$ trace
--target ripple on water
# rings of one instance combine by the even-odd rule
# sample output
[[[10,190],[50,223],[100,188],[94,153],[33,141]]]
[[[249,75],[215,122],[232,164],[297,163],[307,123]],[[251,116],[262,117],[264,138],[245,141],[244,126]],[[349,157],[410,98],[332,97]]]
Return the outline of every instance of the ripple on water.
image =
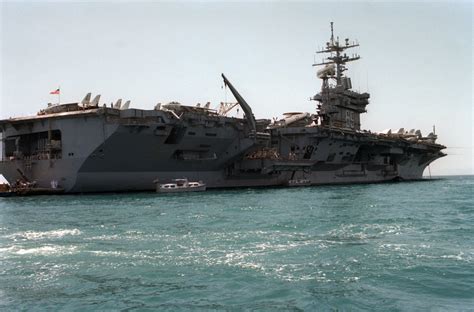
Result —
[[[21,310],[33,310],[39,307],[49,310],[116,310],[120,309],[183,310],[219,308],[223,310],[331,310],[369,310],[380,307],[387,310],[414,309],[468,310],[472,305],[473,252],[472,238],[474,214],[472,194],[461,190],[471,188],[454,179],[444,182],[287,189],[237,190],[206,193],[188,196],[158,196],[154,194],[118,194],[54,197],[41,197],[39,201],[14,199],[0,202],[0,278],[6,283],[0,283],[0,309],[15,307]]]
[[[59,230],[41,231],[29,231],[19,232],[3,236],[6,238],[14,240],[14,241],[19,240],[37,240],[57,238],[61,238],[65,236],[76,236],[81,234],[81,231],[78,229],[57,229]]]

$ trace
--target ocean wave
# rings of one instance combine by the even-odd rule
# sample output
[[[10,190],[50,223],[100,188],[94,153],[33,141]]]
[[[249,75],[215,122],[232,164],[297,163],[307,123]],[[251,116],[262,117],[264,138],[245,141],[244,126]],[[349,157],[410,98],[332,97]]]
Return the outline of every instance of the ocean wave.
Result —
[[[457,254],[455,254],[441,255],[440,258],[445,259],[455,260],[467,262],[472,262],[473,260],[473,259],[472,255],[466,254],[464,252],[460,252]]]
[[[13,246],[2,248],[0,248],[0,253],[7,253],[15,255],[57,255],[72,254],[77,252],[78,250],[77,246],[70,246],[48,245],[43,246],[30,248],[26,248],[19,246]]]
[[[59,229],[57,230],[53,230],[40,232],[30,231],[19,232],[5,236],[7,238],[15,240],[13,241],[22,240],[36,240],[56,238],[61,238],[68,235],[72,236],[76,236],[82,233],[79,229]]]
[[[434,249],[430,245],[424,244],[404,244],[386,243],[379,245],[379,255],[387,257],[391,257],[395,256],[399,257],[401,256],[407,259],[411,258],[431,260],[453,260],[463,262],[471,263],[474,259],[474,252],[466,252],[461,251],[453,253],[448,254],[440,253],[440,250]]]
[[[357,243],[361,244],[366,243],[367,240],[372,239],[376,239],[384,237],[384,236],[399,235],[402,233],[402,229],[400,225],[370,224],[346,224],[339,227],[329,231],[324,237],[326,242],[335,243]]]
[[[131,253],[120,251],[110,251],[92,250],[88,250],[87,253],[89,253],[93,254],[97,256],[104,256],[111,257],[109,256],[120,257],[130,257],[131,255]]]

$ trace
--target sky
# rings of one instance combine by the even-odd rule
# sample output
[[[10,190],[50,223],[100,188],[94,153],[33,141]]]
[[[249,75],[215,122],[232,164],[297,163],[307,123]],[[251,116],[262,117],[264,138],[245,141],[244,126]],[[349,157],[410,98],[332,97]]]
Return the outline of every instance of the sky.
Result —
[[[361,61],[351,63],[346,74],[351,77],[354,90],[369,91],[371,97],[368,112],[362,116],[362,128],[375,131],[391,128],[419,129],[427,135],[435,124],[439,143],[446,145],[448,156],[431,164],[432,175],[473,174],[473,60],[473,4],[469,1],[420,2],[348,1],[320,2],[260,1],[209,2],[205,1],[145,2],[104,1],[98,2],[4,2],[0,3],[0,118],[35,114],[49,102],[57,102],[57,97],[48,93],[61,86],[61,102],[78,102],[89,92],[102,95],[101,102],[110,103],[120,98],[132,101],[131,107],[149,109],[159,102],[179,101],[187,106],[210,101],[215,108],[220,101],[233,101],[231,93],[224,88],[220,74],[224,73],[251,106],[257,118],[273,118],[290,111],[303,111],[315,113],[316,103],[308,99],[320,90],[321,83],[312,64],[322,57],[314,53],[330,38],[330,21],[334,22],[335,36],[357,40],[361,46],[353,51],[361,55]]]

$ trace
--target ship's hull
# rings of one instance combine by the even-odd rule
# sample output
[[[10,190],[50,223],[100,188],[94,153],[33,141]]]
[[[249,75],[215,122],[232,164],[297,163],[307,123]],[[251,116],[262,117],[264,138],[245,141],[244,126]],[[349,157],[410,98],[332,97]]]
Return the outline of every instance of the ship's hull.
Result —
[[[151,191],[155,190],[154,180],[158,177],[163,181],[170,181],[176,178],[187,178],[191,180],[199,180],[206,181],[207,189],[220,188],[278,186],[285,186],[292,176],[290,172],[280,174],[275,176],[257,175],[234,178],[227,178],[224,171],[159,171],[137,172],[124,171],[114,172],[75,172],[69,168],[63,171],[58,168],[35,180],[39,185],[47,186],[58,176],[62,176],[61,185],[68,193],[103,192],[144,191]],[[358,170],[345,166],[346,170],[313,171],[300,176],[310,180],[311,185],[363,183],[371,183],[406,180],[421,180],[423,172],[421,168],[417,170],[416,175],[412,170],[408,175],[392,173],[387,174],[381,170],[344,174],[348,170]],[[11,164],[1,163],[0,170],[9,182],[21,178],[16,171],[16,167]],[[46,165],[44,169],[48,170]]]
[[[126,191],[151,191],[155,189],[154,180],[158,179],[164,183],[177,178],[186,178],[192,181],[202,181],[210,188],[283,186],[293,179],[308,179],[311,185],[383,182],[393,180],[420,180],[427,165],[444,154],[440,152],[441,146],[413,143],[398,139],[377,137],[371,134],[314,127],[298,127],[269,130],[269,139],[262,142],[249,135],[244,120],[221,117],[206,118],[192,115],[175,120],[164,112],[132,110],[122,111],[102,109],[84,115],[62,116],[3,125],[3,132],[6,149],[0,164],[0,171],[10,183],[26,177],[29,181],[36,181],[38,186],[47,187],[56,182],[68,193]],[[48,145],[46,156],[35,150],[42,144],[40,138],[46,131],[51,142],[52,131],[57,131],[60,142],[55,152]],[[248,155],[263,148],[270,148],[280,156],[276,157]],[[22,145],[21,141],[28,142],[31,146]],[[145,118],[146,113],[152,117]]]

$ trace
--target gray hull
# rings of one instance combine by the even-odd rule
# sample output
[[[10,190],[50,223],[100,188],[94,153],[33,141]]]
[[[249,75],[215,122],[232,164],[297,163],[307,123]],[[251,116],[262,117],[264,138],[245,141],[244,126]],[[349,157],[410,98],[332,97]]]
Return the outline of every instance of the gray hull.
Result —
[[[167,181],[178,178],[204,181],[208,188],[274,186],[284,185],[292,178],[307,178],[314,184],[336,184],[381,182],[395,179],[412,180],[421,179],[425,167],[434,160],[442,156],[439,145],[414,143],[395,138],[381,138],[372,134],[349,131],[333,130],[322,127],[295,127],[272,130],[270,139],[259,141],[250,135],[244,120],[224,117],[204,118],[191,114],[175,121],[168,113],[159,111],[121,110],[101,108],[66,116],[52,116],[42,119],[20,120],[15,123],[2,124],[6,146],[0,166],[0,172],[11,182],[21,178],[20,171],[30,180],[35,181],[41,186],[48,187],[54,179],[68,192],[90,192],[155,190],[154,180]],[[30,138],[32,133],[51,132],[51,128],[61,133],[60,148],[50,159],[41,157],[18,157],[9,155],[13,138],[20,137]],[[281,156],[277,159],[248,157],[252,152],[270,144]],[[14,149],[22,149],[21,142]]]

